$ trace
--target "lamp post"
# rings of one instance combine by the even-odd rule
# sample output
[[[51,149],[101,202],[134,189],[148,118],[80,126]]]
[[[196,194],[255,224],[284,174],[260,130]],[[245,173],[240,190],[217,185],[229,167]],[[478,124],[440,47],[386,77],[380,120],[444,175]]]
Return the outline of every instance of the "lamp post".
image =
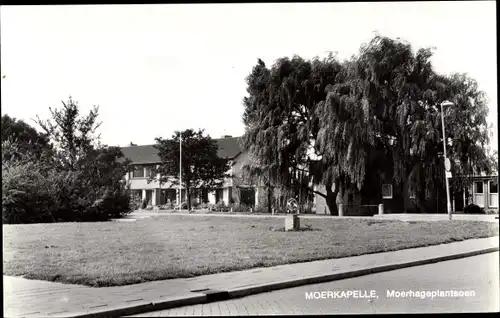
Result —
[[[451,106],[455,105],[451,102],[446,100],[447,101],[444,101],[440,104],[441,108],[441,117],[442,125],[443,143],[444,157],[445,165],[445,183],[446,191],[447,207],[447,211],[449,219],[450,220],[452,220],[452,215],[450,197],[449,182],[448,177],[448,173],[451,169],[451,165],[449,159],[447,158],[446,145],[445,127],[444,124],[444,115],[443,108],[446,106]]]

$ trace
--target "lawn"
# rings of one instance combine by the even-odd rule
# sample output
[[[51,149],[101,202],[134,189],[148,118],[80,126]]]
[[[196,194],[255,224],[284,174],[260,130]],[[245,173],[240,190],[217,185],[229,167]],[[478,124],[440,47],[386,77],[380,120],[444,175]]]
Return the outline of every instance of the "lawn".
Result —
[[[272,218],[261,218],[186,216],[172,215],[140,220],[136,222],[69,223],[18,225],[3,225],[4,239],[4,252],[3,257],[4,275],[21,276],[29,278],[81,284],[92,286],[117,286],[164,279],[186,277],[265,266],[374,253],[498,235],[498,223],[463,221],[411,222],[360,219],[301,219],[301,226],[309,226],[312,230],[296,232],[284,232],[279,230],[284,224],[284,219]]]

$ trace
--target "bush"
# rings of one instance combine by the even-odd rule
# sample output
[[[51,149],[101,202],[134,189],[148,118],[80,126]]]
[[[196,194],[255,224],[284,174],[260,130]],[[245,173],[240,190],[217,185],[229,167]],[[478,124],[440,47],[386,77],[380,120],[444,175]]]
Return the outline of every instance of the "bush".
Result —
[[[130,197],[127,191],[122,191],[119,189],[114,190],[116,191],[107,190],[103,196],[101,200],[100,213],[108,217],[113,218],[117,218],[131,211],[130,206]]]
[[[220,200],[222,201],[220,201],[216,203],[214,208],[215,208],[216,211],[223,211],[226,206],[224,202],[225,201]]]
[[[485,213],[484,209],[478,206],[479,205],[472,204],[468,204],[464,209],[464,213],[467,214],[483,214]]]
[[[251,212],[251,206],[241,203],[235,203],[228,206],[228,207],[233,209],[233,212]]]
[[[187,206],[187,202],[182,202],[180,206],[177,204],[175,207],[175,209],[179,209],[184,210],[188,208]]]
[[[133,211],[138,210],[140,207],[140,203],[139,203],[135,201],[131,200],[130,205],[129,204],[131,211]]]
[[[148,201],[145,197],[142,201],[141,205],[141,209],[146,209],[146,208],[148,204]]]
[[[55,202],[50,195],[47,179],[43,176],[35,163],[18,163],[8,166],[2,165],[2,217],[3,223],[25,223],[53,222],[57,219],[51,215],[52,208]]]
[[[105,187],[92,187],[82,173],[75,171],[61,171],[33,162],[16,162],[2,167],[2,217],[4,223],[31,223],[89,221],[100,221],[118,217],[130,211],[130,199],[127,189],[117,184],[114,191],[110,190]]]
[[[266,204],[261,204],[260,202],[259,204],[255,206],[254,211],[258,213],[266,213],[268,212],[268,208]]]
[[[191,208],[193,209],[197,209],[200,205],[200,203],[196,200],[192,200],[191,203]]]

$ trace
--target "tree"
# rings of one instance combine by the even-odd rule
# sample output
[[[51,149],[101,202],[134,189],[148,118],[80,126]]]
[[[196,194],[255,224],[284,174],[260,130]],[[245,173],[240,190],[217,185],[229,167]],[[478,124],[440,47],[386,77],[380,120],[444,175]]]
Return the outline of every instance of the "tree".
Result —
[[[70,97],[61,109],[50,109],[52,118],[44,121],[37,117],[37,122],[46,133],[54,150],[55,162],[47,171],[48,176],[53,175],[57,176],[67,174],[68,180],[62,179],[61,189],[54,195],[61,199],[60,204],[70,215],[77,214],[79,219],[98,218],[111,216],[116,217],[129,210],[129,201],[128,189],[122,180],[129,168],[130,161],[124,158],[120,148],[116,147],[109,147],[100,143],[100,135],[95,134],[101,123],[97,122],[98,114],[98,107],[96,106],[85,116],[80,116],[80,108],[77,102]]]
[[[182,137],[182,183],[186,190],[188,209],[191,210],[191,196],[193,193],[193,189],[203,189],[212,190],[222,186],[225,178],[229,177],[228,171],[231,167],[227,158],[218,158],[218,143],[209,136],[204,134],[203,130],[195,131],[191,129],[187,129],[181,133],[176,131],[171,139],[156,138],[156,143],[155,147],[161,160],[161,164],[155,169],[149,178],[149,182],[158,180],[162,183],[171,182],[172,185],[179,185],[179,179],[170,177],[178,175],[180,159],[179,156],[179,137]]]
[[[371,41],[361,46],[359,54],[343,62],[337,61],[332,55],[322,60],[305,61],[299,57],[278,59],[270,70],[260,60],[247,79],[249,96],[244,99],[245,146],[261,160],[263,170],[269,171],[271,180],[291,188],[299,183],[301,189],[319,183],[325,186],[325,193],[315,190],[316,194],[323,196],[332,214],[337,214],[337,200],[343,200],[345,191],[358,195],[364,203],[381,202],[381,183],[394,181],[406,192],[411,186],[417,190],[417,206],[424,211],[428,205],[424,189],[430,189],[436,199],[444,189],[444,177],[440,113],[439,104],[446,99],[455,103],[455,107],[445,110],[447,139],[455,173],[468,175],[487,170],[490,165],[484,150],[488,138],[485,118],[487,111],[484,93],[479,90],[476,83],[466,75],[454,74],[447,76],[437,74],[431,65],[432,48],[425,48],[414,52],[410,44],[404,41],[376,35]]]
[[[264,63],[260,59],[247,78],[249,96],[244,98],[245,112],[243,118],[246,128],[244,143],[249,152],[259,159],[259,167],[256,172],[265,171],[269,184],[273,183],[281,187],[290,189],[293,196],[297,195],[300,191],[313,192],[326,198],[333,215],[337,211],[335,200],[338,190],[332,191],[332,185],[335,181],[332,175],[325,174],[321,160],[321,155],[315,145],[319,128],[315,110],[318,104],[326,98],[325,88],[336,82],[337,75],[341,70],[341,65],[331,53],[327,58],[321,60],[317,57],[311,61],[307,61],[296,55],[292,59],[284,58],[278,59],[271,69],[267,69]],[[326,184],[326,193],[315,190],[313,185],[321,183]]]
[[[49,141],[47,136],[36,131],[37,130],[22,120],[17,120],[6,114],[2,116],[1,129],[2,153],[2,160],[4,161],[13,159],[14,160],[20,159],[35,160],[40,159],[43,155],[47,155],[50,150]]]
[[[445,121],[449,156],[454,164],[455,174],[472,174],[488,168],[484,148],[487,142],[486,119],[487,110],[484,93],[478,90],[476,82],[465,75],[454,74],[447,76],[437,74],[431,65],[432,49],[426,48],[413,52],[410,44],[399,39],[395,40],[377,35],[368,43],[361,47],[359,55],[346,63],[344,80],[330,87],[326,103],[317,108],[321,126],[320,143],[329,148],[328,156],[336,161],[337,165],[361,191],[367,179],[378,184],[381,179],[394,180],[406,194],[409,187],[416,188],[416,203],[420,210],[427,210],[429,199],[425,195],[426,189],[438,195],[444,191],[444,175],[442,150],[441,115],[439,104],[445,100],[451,100],[456,106],[445,110]]]
[[[52,118],[51,120],[42,120],[37,116],[36,123],[43,129],[50,140],[56,152],[58,162],[63,169],[67,169],[74,171],[78,169],[79,160],[85,160],[86,156],[92,149],[102,147],[100,143],[100,135],[94,135],[101,124],[97,120],[99,107],[95,105],[86,117],[80,117],[80,110],[77,102],[70,97],[67,103],[62,102],[63,106],[62,109],[55,109],[49,108]]]

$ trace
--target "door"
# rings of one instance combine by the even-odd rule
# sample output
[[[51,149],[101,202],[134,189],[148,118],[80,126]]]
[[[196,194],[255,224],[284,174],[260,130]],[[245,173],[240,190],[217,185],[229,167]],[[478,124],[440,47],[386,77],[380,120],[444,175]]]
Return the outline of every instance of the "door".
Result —
[[[464,194],[465,196],[463,189],[461,189],[461,190],[454,193],[454,197],[455,211],[463,211],[463,209],[465,205],[464,198]]]
[[[215,196],[216,201],[214,202],[219,203],[221,201],[223,201],[223,189],[216,189]]]
[[[153,190],[146,190],[146,197],[147,205],[152,205]]]

